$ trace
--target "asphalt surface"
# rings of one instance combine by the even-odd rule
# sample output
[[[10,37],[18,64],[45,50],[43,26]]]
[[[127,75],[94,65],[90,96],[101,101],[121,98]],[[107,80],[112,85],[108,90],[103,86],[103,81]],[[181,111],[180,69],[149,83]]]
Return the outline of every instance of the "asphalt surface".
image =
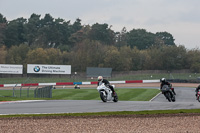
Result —
[[[110,101],[105,103],[99,100],[47,100],[33,101],[35,100],[29,101],[21,101],[15,102],[17,101],[8,102],[10,101],[4,102],[0,102],[0,113],[1,115],[12,114],[40,114],[45,113],[43,114],[50,113],[72,113],[93,112],[118,111],[132,111],[153,110],[161,110],[182,109],[199,109],[200,107],[200,103],[196,100],[195,95],[195,88],[178,87],[174,87],[177,94],[176,97],[176,102],[168,102],[164,95],[160,94],[155,97],[150,101],[120,101],[120,97],[119,96],[119,101],[116,103]]]
[[[176,99],[176,102],[187,102],[185,103],[190,102],[197,102],[195,95],[195,88],[179,87],[175,87],[175,91],[177,95],[175,95]],[[158,95],[154,100],[151,101],[165,102],[168,102],[166,98],[165,100],[165,96],[162,94]]]

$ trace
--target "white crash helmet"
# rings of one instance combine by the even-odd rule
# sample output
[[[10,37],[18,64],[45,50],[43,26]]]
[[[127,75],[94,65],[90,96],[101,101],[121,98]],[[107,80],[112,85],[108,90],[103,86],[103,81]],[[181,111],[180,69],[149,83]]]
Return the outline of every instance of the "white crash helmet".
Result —
[[[166,82],[166,80],[167,79],[163,78],[159,81],[164,82]]]
[[[98,76],[98,81],[102,81],[103,79],[103,77],[102,76]]]

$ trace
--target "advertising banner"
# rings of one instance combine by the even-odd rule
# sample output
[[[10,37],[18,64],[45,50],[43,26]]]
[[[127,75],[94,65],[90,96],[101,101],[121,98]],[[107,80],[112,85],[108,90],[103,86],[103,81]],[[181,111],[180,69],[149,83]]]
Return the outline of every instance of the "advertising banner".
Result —
[[[27,64],[27,73],[38,74],[71,74],[71,65],[51,65],[35,64]]]
[[[0,64],[0,73],[5,74],[23,74],[23,65],[19,65],[5,64]]]

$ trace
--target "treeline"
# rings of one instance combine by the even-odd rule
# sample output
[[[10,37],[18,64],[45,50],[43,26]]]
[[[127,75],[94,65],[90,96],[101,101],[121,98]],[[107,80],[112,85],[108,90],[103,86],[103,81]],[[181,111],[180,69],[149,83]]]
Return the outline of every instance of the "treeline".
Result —
[[[69,21],[59,18],[55,19],[50,14],[46,14],[42,19],[41,15],[33,14],[28,19],[22,18],[18,18],[9,22],[1,13],[0,16],[0,64],[23,64],[26,69],[26,64],[47,64],[72,65],[72,71],[85,71],[87,67],[111,67],[115,71],[149,70],[166,70],[187,69],[191,69],[192,72],[200,72],[200,49],[187,50],[184,46],[177,46],[175,45],[173,36],[167,32],[159,32],[155,33],[148,32],[144,29],[133,29],[127,32],[125,27],[119,32],[114,32],[108,24],[93,24],[92,26],[88,25],[82,25],[80,19],[77,19],[73,24]]]
[[[45,64],[72,65],[72,71],[86,71],[86,67],[111,67],[115,71],[121,71],[144,70],[168,70],[187,69],[191,69],[191,71],[196,73],[200,72],[200,50],[196,49],[187,51],[184,46],[166,46],[164,45],[160,47],[155,46],[148,49],[142,50],[137,49],[136,47],[132,48],[129,46],[123,46],[119,48],[115,46],[104,45],[97,41],[85,40],[75,45],[71,51],[62,51],[57,48],[38,48],[32,49],[26,44],[21,44],[18,46],[11,46],[9,49],[4,46],[0,48],[0,64],[23,64],[25,69],[27,64]]]

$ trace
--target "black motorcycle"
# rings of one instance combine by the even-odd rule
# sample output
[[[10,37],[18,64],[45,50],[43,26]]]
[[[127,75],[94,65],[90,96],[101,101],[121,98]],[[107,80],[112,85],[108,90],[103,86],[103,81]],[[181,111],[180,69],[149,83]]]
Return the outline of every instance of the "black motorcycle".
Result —
[[[164,95],[169,102],[172,102],[170,101],[175,102],[175,96],[173,92],[172,91],[171,87],[170,87],[167,85],[163,85],[163,86],[161,90],[163,95],[164,93]]]

